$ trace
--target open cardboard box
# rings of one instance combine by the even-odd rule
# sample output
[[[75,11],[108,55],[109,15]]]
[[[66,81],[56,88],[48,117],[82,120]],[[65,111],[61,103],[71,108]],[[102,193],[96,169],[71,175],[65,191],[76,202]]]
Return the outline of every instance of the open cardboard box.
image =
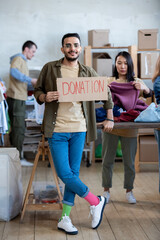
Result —
[[[101,76],[106,76],[108,77],[112,76],[112,60],[109,54],[107,53],[93,53],[93,67],[96,72]]]

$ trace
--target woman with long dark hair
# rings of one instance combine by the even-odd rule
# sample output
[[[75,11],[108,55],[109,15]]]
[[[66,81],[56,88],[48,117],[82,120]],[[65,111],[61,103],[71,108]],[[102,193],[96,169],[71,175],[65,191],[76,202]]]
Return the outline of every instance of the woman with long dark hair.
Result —
[[[102,145],[103,166],[102,171],[102,185],[104,188],[104,195],[106,198],[108,204],[110,196],[110,189],[112,186],[112,176],[113,168],[118,142],[120,139],[121,144],[124,166],[124,187],[126,190],[126,198],[129,203],[136,203],[136,200],[133,194],[132,190],[134,186],[135,172],[135,157],[137,149],[137,129],[114,129],[109,133],[103,130]],[[132,59],[129,53],[125,51],[121,51],[123,52],[119,52],[115,59],[114,77],[109,78],[109,84],[113,99],[114,105],[119,106],[119,102],[123,106],[122,111],[133,110],[140,110],[136,107],[140,107],[142,111],[142,109],[148,106],[138,106],[137,103],[140,104],[139,96],[148,97],[152,96],[152,91],[147,87],[141,79],[135,78],[134,73],[134,68]],[[103,124],[105,127],[105,120]],[[118,100],[116,99],[118,95]]]

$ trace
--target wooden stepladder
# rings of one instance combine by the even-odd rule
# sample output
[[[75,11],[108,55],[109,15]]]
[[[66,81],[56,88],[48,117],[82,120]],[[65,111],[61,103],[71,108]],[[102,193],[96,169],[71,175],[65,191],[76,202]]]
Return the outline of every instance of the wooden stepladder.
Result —
[[[38,147],[38,151],[35,158],[33,167],[29,182],[25,196],[22,209],[21,216],[21,221],[23,220],[24,214],[26,210],[35,211],[47,211],[58,210],[62,210],[62,195],[59,186],[59,180],[54,166],[48,142],[46,141],[45,140],[44,136],[42,136],[42,141],[40,142],[39,143]],[[42,155],[42,159],[43,161],[45,160],[45,156],[48,156],[49,161],[53,174],[54,179],[58,193],[59,201],[58,203],[47,204],[45,203],[36,203],[35,201],[34,194],[30,192],[35,173],[37,167],[38,161],[41,155]]]

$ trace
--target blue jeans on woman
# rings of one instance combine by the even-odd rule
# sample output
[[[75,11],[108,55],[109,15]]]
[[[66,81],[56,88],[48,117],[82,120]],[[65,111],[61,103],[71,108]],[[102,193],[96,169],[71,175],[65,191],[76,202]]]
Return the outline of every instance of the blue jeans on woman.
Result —
[[[75,193],[79,196],[84,198],[88,195],[89,191],[88,187],[81,181],[79,177],[79,173],[82,155],[85,141],[86,132],[61,133],[55,132],[54,132],[52,136],[52,138],[48,138],[48,141],[52,156],[54,164],[58,177],[64,182],[65,186],[63,201],[62,202],[68,205],[72,206],[74,205]]]

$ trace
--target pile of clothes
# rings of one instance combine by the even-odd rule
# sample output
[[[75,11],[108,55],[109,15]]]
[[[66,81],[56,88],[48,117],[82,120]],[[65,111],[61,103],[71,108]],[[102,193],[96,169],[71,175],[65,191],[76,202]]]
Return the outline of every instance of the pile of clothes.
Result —
[[[132,84],[132,82],[125,83],[121,83],[113,82],[110,85],[110,89],[112,94],[112,98],[114,103],[113,113],[115,122],[132,122],[138,117],[140,113],[148,107],[148,105],[138,98],[139,96],[139,90],[135,89],[135,88]],[[97,122],[101,122],[105,120],[106,118],[106,110],[103,107],[96,109],[96,116]]]

